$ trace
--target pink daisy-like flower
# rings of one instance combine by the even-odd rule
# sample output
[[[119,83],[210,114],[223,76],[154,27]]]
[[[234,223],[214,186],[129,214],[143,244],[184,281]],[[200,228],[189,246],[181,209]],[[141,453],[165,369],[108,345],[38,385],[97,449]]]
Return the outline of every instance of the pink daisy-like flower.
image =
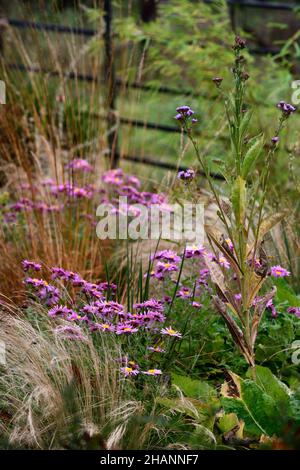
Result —
[[[91,172],[93,168],[88,161],[87,161],[83,159],[77,158],[78,159],[74,159],[69,163],[66,166],[67,169],[79,170],[85,172]]]
[[[44,287],[48,285],[49,284],[45,281],[41,279],[27,277],[24,282],[35,287]]]
[[[137,303],[133,305],[133,308],[139,309],[143,309],[148,310],[162,312],[163,310],[163,305],[162,301],[152,298],[141,303]]]
[[[26,272],[31,269],[32,270],[36,271],[40,271],[42,266],[40,265],[42,264],[26,260],[23,260],[21,263],[24,271]]]
[[[156,268],[156,272],[159,274],[163,274],[171,272],[178,271],[178,266],[172,263],[166,262],[158,262]]]
[[[230,264],[226,258],[224,256],[220,255],[218,259],[219,264],[226,269],[229,269],[230,268]]]
[[[287,310],[287,312],[294,315],[299,318],[300,318],[300,307],[289,307]]]
[[[104,173],[102,177],[103,182],[114,185],[119,186],[123,184],[124,180],[124,174],[122,169],[113,169],[115,170],[110,170]]]
[[[278,315],[275,307],[273,303],[273,299],[271,299],[267,302],[266,307],[266,308],[270,310],[271,311],[271,315],[273,318],[277,318]]]
[[[135,368],[135,370],[133,367],[125,366],[126,367],[122,367],[121,366],[120,371],[126,376],[124,377],[135,376],[139,374],[139,370]]]
[[[72,310],[65,306],[61,305],[56,305],[56,306],[52,308],[48,311],[48,315],[51,317],[56,317],[58,316],[67,317],[65,316],[70,315],[75,312]]]
[[[202,306],[203,305],[195,301],[192,302],[192,307],[197,308],[201,308]]]
[[[176,296],[182,298],[186,299],[192,297],[193,293],[192,292],[189,288],[185,287],[181,288],[177,293]]]
[[[270,272],[271,276],[276,277],[283,277],[290,276],[290,272],[284,268],[278,265],[274,266],[272,266]]]
[[[232,242],[229,238],[226,238],[225,241],[226,244],[231,251],[232,251],[234,250],[234,246]]]
[[[68,320],[66,321],[70,321],[70,322],[79,320],[80,318],[80,317],[77,312],[73,311],[71,311],[70,315],[68,315],[66,319]]]
[[[93,325],[93,329],[96,329],[101,331],[106,332],[106,331],[111,332],[115,331],[115,329],[114,325],[107,323],[94,323]]]
[[[175,330],[170,326],[166,328],[164,328],[161,330],[161,334],[170,336],[175,337],[182,338],[182,334],[179,332]]]
[[[180,256],[177,255],[174,251],[170,250],[164,250],[157,252],[154,256],[153,254],[152,259],[161,260],[163,260],[169,262],[174,262],[172,263],[180,262],[181,260]]]
[[[199,257],[203,256],[205,252],[205,248],[201,245],[194,245],[190,246],[187,246],[185,252],[185,258],[188,258]]]
[[[126,177],[126,183],[129,185],[133,185],[137,187],[138,189],[141,185],[141,183],[139,179],[136,176],[132,175],[131,175]]]
[[[141,372],[145,375],[155,376],[158,375],[162,375],[162,371],[159,369],[150,369],[146,371]]]
[[[134,333],[138,331],[138,328],[136,328],[131,325],[127,323],[123,323],[125,324],[119,324],[117,327],[116,333],[117,335],[126,334],[130,334]]]

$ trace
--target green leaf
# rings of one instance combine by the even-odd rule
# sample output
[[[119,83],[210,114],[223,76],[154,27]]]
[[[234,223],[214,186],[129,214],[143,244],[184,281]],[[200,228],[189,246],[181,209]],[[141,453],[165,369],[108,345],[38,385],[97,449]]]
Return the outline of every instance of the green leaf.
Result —
[[[172,373],[172,380],[173,384],[180,388],[181,391],[188,397],[200,399],[207,402],[212,398],[216,398],[217,394],[215,390],[208,383],[198,380],[189,378],[188,376],[183,376]]]
[[[242,178],[239,175],[233,184],[231,199],[236,221],[238,224],[243,225],[245,217],[246,205],[246,181]]]
[[[278,406],[281,404],[286,407],[289,407],[290,395],[289,388],[275,376],[272,373],[267,367],[260,366],[256,366],[255,368],[256,382],[266,393],[276,401]],[[247,373],[247,377],[251,378],[251,370],[249,369]]]
[[[280,278],[278,278],[274,280],[274,284],[275,284],[277,288],[276,297],[276,301],[279,302],[284,302],[288,303],[289,306],[296,306],[300,307],[300,299],[294,292],[284,279]]]
[[[257,382],[249,379],[244,380],[230,372],[232,382],[222,387],[222,392],[223,396],[222,403],[225,413],[235,413],[239,418],[245,422],[245,431],[250,434],[256,436],[260,436],[263,434],[270,436],[282,434],[283,421],[279,417],[288,415],[290,407],[284,388],[263,368],[258,369],[259,378]],[[280,402],[277,400],[280,396]],[[234,385],[233,389],[232,381]]]
[[[243,117],[242,122],[241,120],[240,131],[240,135],[242,139],[244,136],[249,126],[249,124],[251,120],[252,116],[252,112],[248,111],[247,111]]]
[[[247,178],[251,172],[263,148],[263,136],[262,136],[258,138],[257,138],[251,146],[246,153],[243,161],[241,173],[243,178]]]
[[[222,433],[227,433],[237,426],[238,425],[240,425],[239,419],[235,413],[230,413],[222,416],[219,420],[217,426],[218,424],[218,427]]]

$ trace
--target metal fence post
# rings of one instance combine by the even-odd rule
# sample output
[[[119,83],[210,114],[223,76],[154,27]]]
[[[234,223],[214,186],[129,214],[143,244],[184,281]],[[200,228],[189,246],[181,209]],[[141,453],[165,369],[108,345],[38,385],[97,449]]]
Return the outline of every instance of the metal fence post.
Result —
[[[104,36],[105,50],[104,73],[104,78],[107,85],[107,90],[106,103],[108,111],[107,116],[108,138],[108,143],[111,167],[116,168],[119,163],[119,154],[117,150],[118,141],[117,124],[117,120],[115,107],[116,101],[116,82],[114,62],[114,55],[112,33],[112,0],[104,0],[104,15],[105,29]]]

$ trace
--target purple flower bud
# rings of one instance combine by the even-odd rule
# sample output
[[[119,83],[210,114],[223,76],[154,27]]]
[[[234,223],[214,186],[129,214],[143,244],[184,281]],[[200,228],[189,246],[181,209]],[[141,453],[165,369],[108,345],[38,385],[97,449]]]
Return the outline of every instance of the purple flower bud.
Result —
[[[240,36],[236,36],[235,38],[235,42],[233,48],[235,50],[241,50],[245,48],[246,46],[246,40],[242,39]]]
[[[177,107],[176,110],[178,113],[182,114],[186,114],[191,108],[188,106],[179,106],[181,107]]]
[[[191,169],[186,169],[188,170],[183,170],[178,172],[177,178],[184,181],[190,181],[194,179],[195,175],[195,171]]]
[[[296,111],[296,108],[292,105],[283,101],[280,101],[277,105],[276,104],[277,108],[281,109],[283,116],[288,117]]]
[[[223,78],[219,77],[214,77],[212,80],[218,88],[219,88],[223,80]]]

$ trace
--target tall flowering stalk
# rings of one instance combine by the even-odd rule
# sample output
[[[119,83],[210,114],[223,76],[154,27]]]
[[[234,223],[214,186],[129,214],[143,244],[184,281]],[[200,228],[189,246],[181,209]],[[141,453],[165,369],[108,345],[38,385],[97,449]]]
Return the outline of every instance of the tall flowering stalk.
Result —
[[[254,348],[259,326],[264,310],[270,304],[275,293],[275,287],[268,293],[258,296],[267,277],[270,273],[267,256],[263,247],[264,237],[269,230],[285,216],[284,211],[265,218],[264,210],[268,189],[271,165],[275,155],[282,130],[286,121],[296,109],[291,105],[281,101],[277,106],[281,113],[275,133],[267,147],[263,134],[259,134],[249,140],[248,135],[252,112],[245,107],[245,91],[249,76],[245,69],[246,60],[242,53],[246,45],[244,40],[237,36],[233,45],[234,57],[234,65],[233,69],[234,87],[233,92],[228,96],[224,95],[225,109],[231,141],[231,151],[223,165],[219,169],[224,176],[229,195],[229,203],[225,202],[219,190],[211,177],[208,163],[202,154],[193,133],[193,128],[196,122],[194,111],[185,106],[178,108],[175,118],[180,124],[193,145],[200,166],[205,175],[218,207],[218,215],[224,228],[221,234],[209,227],[205,230],[215,255],[215,261],[207,258],[206,263],[215,286],[214,305],[225,321],[234,341],[251,367],[255,367],[255,355]],[[219,91],[223,94],[221,77],[213,80]],[[253,171],[260,161],[260,172],[258,177],[253,178]],[[223,263],[215,262],[223,258]]]

